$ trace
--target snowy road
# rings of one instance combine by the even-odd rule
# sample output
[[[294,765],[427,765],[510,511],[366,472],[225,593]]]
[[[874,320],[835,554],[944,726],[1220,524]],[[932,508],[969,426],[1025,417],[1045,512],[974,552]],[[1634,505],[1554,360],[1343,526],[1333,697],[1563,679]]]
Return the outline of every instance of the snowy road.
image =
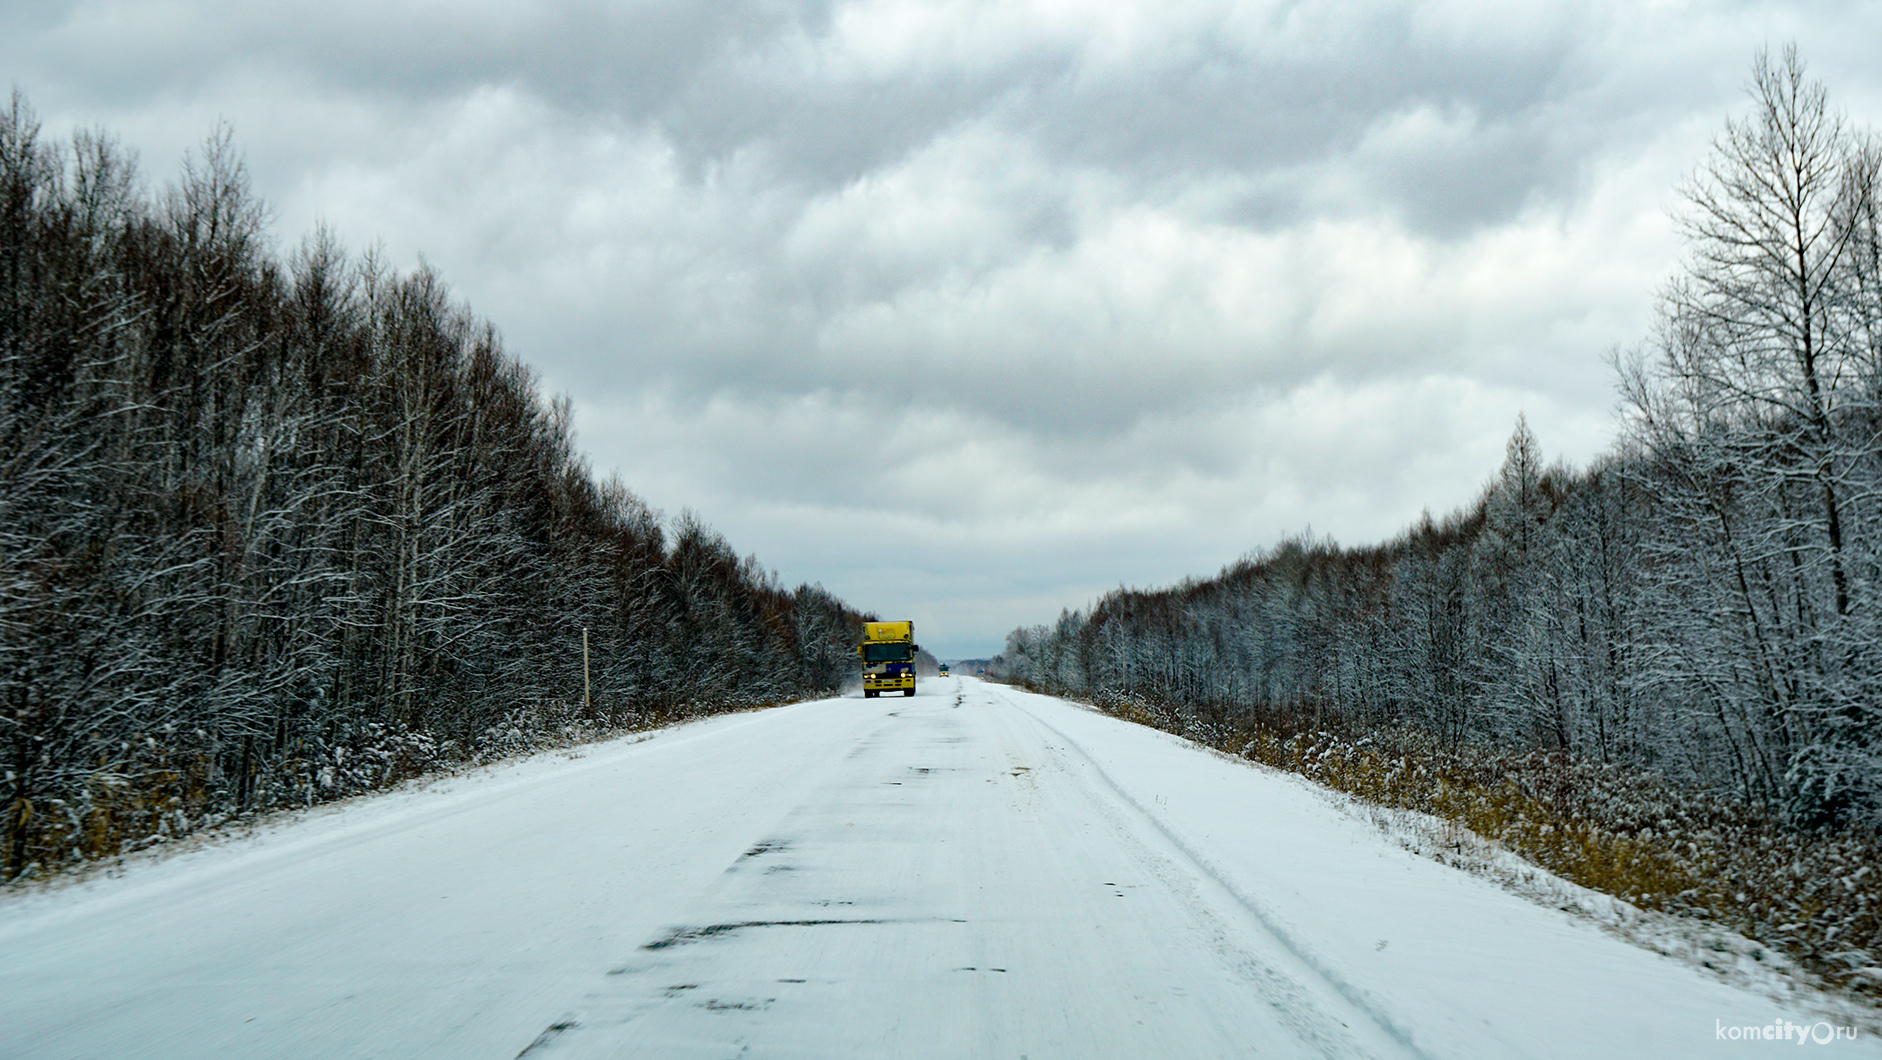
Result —
[[[1405,851],[1307,785],[1057,701],[959,678],[927,681],[915,699],[837,699],[700,722],[643,739],[547,756],[320,813],[262,835],[138,867],[127,875],[0,903],[0,1057],[783,1057],[1798,1056],[1795,1043],[1719,1041],[1718,1029],[1807,1019]],[[1879,1055],[1867,1038],[1811,1048],[1801,1055]]]

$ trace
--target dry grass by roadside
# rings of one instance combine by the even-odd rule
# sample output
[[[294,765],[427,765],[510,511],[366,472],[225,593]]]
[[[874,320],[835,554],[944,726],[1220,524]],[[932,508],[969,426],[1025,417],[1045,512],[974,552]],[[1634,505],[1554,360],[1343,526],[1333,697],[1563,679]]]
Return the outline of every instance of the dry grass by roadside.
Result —
[[[510,759],[655,730],[709,715],[760,710],[782,703],[686,704],[664,709],[609,712],[556,702],[513,712],[464,743],[437,740],[429,733],[376,724],[353,725],[329,741],[284,755],[270,775],[251,777],[250,798],[240,811],[225,810],[235,778],[213,774],[213,755],[171,749],[154,738],[128,742],[118,761],[100,764],[88,777],[81,798],[39,800],[0,808],[17,817],[26,870],[0,884],[0,892],[86,875],[131,854],[164,849],[190,838],[242,830],[248,823],[349,798],[392,790],[414,780],[427,780]]]

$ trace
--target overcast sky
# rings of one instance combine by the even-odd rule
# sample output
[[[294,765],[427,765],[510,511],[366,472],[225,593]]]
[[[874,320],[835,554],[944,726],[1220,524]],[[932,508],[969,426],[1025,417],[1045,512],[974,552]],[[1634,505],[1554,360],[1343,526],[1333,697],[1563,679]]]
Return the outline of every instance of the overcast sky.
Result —
[[[160,185],[221,118],[231,124],[285,249],[323,221],[356,251],[378,244],[396,266],[429,261],[553,391],[573,395],[581,449],[662,511],[690,509],[790,582],[818,581],[861,609],[917,620],[918,640],[945,658],[991,654],[1015,625],[1046,621],[1121,584],[1147,587],[1202,574],[1302,530],[1364,544],[1470,502],[1496,468],[1519,412],[1550,454],[1582,465],[1611,444],[1615,390],[1603,356],[1646,336],[1656,290],[1679,263],[1675,190],[1743,97],[1753,53],[1791,40],[1856,125],[1882,125],[1882,5],[1861,2],[1208,0],[939,2],[380,0],[0,2],[0,65],[53,133],[98,126],[116,133]]]

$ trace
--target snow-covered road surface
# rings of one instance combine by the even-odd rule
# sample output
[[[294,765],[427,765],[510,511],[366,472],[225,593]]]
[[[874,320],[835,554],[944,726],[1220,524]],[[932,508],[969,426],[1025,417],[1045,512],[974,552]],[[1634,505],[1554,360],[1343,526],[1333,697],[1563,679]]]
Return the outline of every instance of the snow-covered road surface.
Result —
[[[1825,1045],[1719,1040],[1719,1028],[1815,1022],[1403,849],[1311,786],[1049,698],[957,678],[925,681],[917,698],[838,699],[704,721],[643,738],[537,758],[314,814],[261,835],[134,867],[128,874],[0,902],[0,1057],[560,1058],[565,1057],[1392,1057],[1882,1055],[1870,1037]]]

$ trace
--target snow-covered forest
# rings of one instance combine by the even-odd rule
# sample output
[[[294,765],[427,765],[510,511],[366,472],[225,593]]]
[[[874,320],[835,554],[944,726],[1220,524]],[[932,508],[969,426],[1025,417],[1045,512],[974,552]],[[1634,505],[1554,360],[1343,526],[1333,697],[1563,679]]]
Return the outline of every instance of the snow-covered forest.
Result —
[[[403,274],[317,234],[279,261],[229,135],[215,135],[164,191],[149,192],[126,152],[102,133],[51,144],[18,93],[0,116],[0,736],[1,880],[82,855],[104,855],[249,809],[299,804],[380,786],[443,762],[510,752],[569,727],[594,729],[834,690],[851,670],[859,616],[816,585],[790,589],[689,515],[666,521],[617,481],[597,483],[572,445],[567,403],[540,401],[532,374],[427,268]],[[584,628],[593,690],[584,706]]]
[[[1013,631],[999,665],[1008,676],[1045,689],[1092,698],[1120,694],[1214,718],[1302,717],[1373,727],[1411,727],[1455,747],[1564,750],[1582,761],[1650,768],[1683,788],[1727,795],[1800,826],[1882,823],[1882,238],[1882,146],[1871,131],[1847,126],[1792,50],[1756,63],[1747,114],[1728,123],[1684,189],[1678,218],[1689,253],[1665,291],[1655,332],[1635,350],[1615,356],[1626,426],[1610,453],[1583,471],[1548,465],[1528,427],[1519,421],[1503,465],[1475,505],[1373,547],[1345,548],[1314,538],[1289,541],[1206,578],[1159,590],[1121,589],[1055,623]]]

